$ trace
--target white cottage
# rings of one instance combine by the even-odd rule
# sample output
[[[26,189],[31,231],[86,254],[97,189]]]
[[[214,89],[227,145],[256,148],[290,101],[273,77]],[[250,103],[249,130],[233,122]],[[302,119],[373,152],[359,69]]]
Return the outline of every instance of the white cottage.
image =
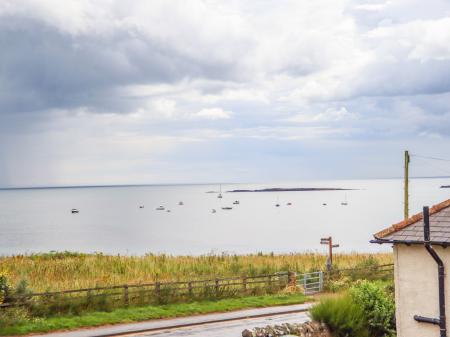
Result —
[[[397,337],[420,337],[447,336],[447,330],[450,325],[446,312],[450,314],[450,262],[450,233],[450,199],[429,208],[425,206],[422,213],[416,214],[408,219],[374,234],[375,240],[370,241],[382,244],[386,243],[393,244],[394,263]]]

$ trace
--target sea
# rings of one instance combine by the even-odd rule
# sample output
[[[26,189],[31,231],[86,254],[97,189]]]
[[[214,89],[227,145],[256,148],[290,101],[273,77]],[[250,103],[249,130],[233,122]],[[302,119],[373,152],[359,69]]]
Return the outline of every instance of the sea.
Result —
[[[374,233],[403,219],[403,181],[399,179],[373,179],[369,180],[347,180],[305,181],[259,184],[163,185],[12,189],[0,189],[0,255],[41,253],[55,251],[68,251],[125,255],[164,254],[180,255],[225,254],[325,252],[326,247],[320,244],[320,238],[332,236],[334,243],[339,244],[335,252],[390,252],[391,246],[369,243]],[[450,178],[419,178],[410,180],[410,214],[420,212],[423,206],[435,204],[450,198],[450,189],[439,188],[450,183]],[[324,191],[233,193],[227,191],[238,189],[261,189],[265,188],[341,188],[350,190]],[[217,198],[221,187],[223,198]],[[80,213],[72,213],[71,209],[77,209]],[[156,210],[161,205],[165,210]],[[222,207],[233,207],[223,211]],[[232,204],[237,200],[239,205]]]

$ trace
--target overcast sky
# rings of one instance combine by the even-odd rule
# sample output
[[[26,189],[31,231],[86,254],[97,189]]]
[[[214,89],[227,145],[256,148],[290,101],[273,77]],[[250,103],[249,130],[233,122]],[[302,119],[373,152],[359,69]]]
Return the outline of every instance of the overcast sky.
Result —
[[[402,150],[429,156],[450,157],[450,3],[444,0],[352,1],[333,0],[295,1],[274,0],[248,1],[124,1],[120,0],[92,1],[40,1],[0,0],[0,186],[218,182],[265,182],[316,179],[363,178],[402,176]],[[450,165],[437,166],[413,158],[412,175],[450,175]]]

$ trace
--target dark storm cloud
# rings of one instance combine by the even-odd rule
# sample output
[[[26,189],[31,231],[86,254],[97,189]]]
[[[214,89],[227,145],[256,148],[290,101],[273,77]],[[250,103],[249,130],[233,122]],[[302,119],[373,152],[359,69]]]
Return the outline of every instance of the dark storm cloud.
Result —
[[[0,21],[0,45],[2,49],[0,56],[0,111],[4,113],[43,110],[55,108],[70,108],[82,106],[92,106],[94,110],[128,111],[134,102],[118,97],[114,89],[121,86],[137,84],[172,83],[185,78],[208,78],[231,79],[236,74],[233,64],[206,59],[199,60],[182,54],[171,46],[144,36],[140,36],[139,32],[125,29],[118,29],[105,36],[98,36],[94,34],[69,34],[34,18],[13,16],[3,16]]]

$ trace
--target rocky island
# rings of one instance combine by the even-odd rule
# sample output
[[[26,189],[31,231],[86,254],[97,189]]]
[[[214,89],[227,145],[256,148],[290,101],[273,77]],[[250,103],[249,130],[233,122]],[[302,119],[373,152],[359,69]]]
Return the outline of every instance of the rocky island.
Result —
[[[239,189],[228,191],[227,192],[235,193],[246,192],[294,192],[301,191],[299,192],[308,191],[343,191],[352,190],[354,189],[340,188],[267,188],[265,189],[257,189],[253,190],[247,189]]]

